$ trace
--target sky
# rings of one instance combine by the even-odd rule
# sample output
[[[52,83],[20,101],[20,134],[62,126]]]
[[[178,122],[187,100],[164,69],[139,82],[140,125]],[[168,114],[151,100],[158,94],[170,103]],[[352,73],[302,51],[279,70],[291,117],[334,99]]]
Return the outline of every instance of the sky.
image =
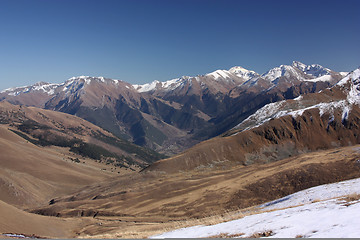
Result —
[[[337,71],[351,71],[360,66],[360,16],[359,12],[360,0],[301,0],[170,0],[0,0],[0,89],[29,85],[41,81],[55,83],[61,83],[74,76],[102,76],[139,84],[147,83],[156,80],[164,81],[185,75],[194,76],[208,73],[220,69],[228,69],[234,66],[239,66],[262,73],[282,64],[291,64],[294,59],[309,64],[317,63]]]

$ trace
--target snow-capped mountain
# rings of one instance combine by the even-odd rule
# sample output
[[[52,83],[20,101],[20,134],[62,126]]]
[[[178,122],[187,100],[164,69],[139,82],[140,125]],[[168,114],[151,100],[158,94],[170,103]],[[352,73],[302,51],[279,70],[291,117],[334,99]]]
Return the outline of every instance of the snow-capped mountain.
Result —
[[[326,113],[333,115],[335,110],[338,109],[342,111],[342,119],[343,121],[347,119],[354,104],[360,105],[360,68],[350,73],[333,87],[334,90],[341,91],[343,95],[339,99],[339,96],[326,99],[321,98],[321,92],[316,96],[310,96],[306,95],[298,97],[292,100],[284,100],[266,105],[258,110],[234,128],[237,129],[244,129],[244,130],[258,126],[272,119],[281,117],[286,115],[290,115],[293,117],[301,116],[306,110],[315,109],[319,109],[320,117]]]
[[[238,97],[244,93],[244,91],[249,92],[256,92],[254,93],[264,92],[268,91],[269,92],[284,91],[292,87],[301,85],[305,85],[311,82],[315,84],[312,85],[322,88],[331,86],[336,83],[341,79],[347,74],[343,72],[339,73],[323,67],[317,64],[310,65],[306,65],[302,63],[294,61],[292,65],[281,65],[277,67],[273,68],[266,72],[260,75],[254,75],[246,81],[232,89],[230,96],[234,98]]]
[[[11,96],[17,96],[24,93],[35,92],[41,92],[45,93],[49,95],[53,95],[55,93],[55,89],[61,85],[59,84],[54,84],[42,82],[38,82],[33,85],[29,86],[19,87],[6,89],[0,92],[0,94],[7,94]]]
[[[292,65],[281,65],[278,67],[276,67],[261,75],[261,79],[262,78],[270,82],[275,83],[282,77],[295,81],[310,81],[314,82],[321,81],[325,81],[334,83],[337,82],[339,77],[343,77],[345,73],[338,73],[333,71],[318,64],[306,65],[298,61],[294,61]]]
[[[259,76],[259,74],[254,71],[245,69],[245,68],[238,66],[236,66],[229,69],[229,72],[235,74],[235,75],[244,79],[247,81],[255,77]]]
[[[171,91],[183,86],[187,83],[189,82],[191,85],[191,80],[190,82],[191,77],[183,76],[183,77],[170,80],[163,82],[156,80],[151,83],[149,83],[141,85],[134,84],[133,87],[139,92],[151,92],[157,90]]]
[[[281,77],[293,78],[297,80],[302,80],[304,79],[304,75],[303,72],[302,72],[297,69],[287,65],[281,65],[278,67],[276,67],[261,75],[262,78],[270,82],[273,82]]]
[[[342,74],[323,68],[319,65],[307,65],[296,62],[293,66],[283,65],[272,69],[261,75],[255,72],[238,66],[225,70],[217,70],[207,74],[190,77],[186,76],[162,82],[158,81],[141,85],[132,85],[123,81],[100,77],[81,76],[71,78],[61,84],[38,83],[31,86],[4,90],[0,94],[0,100],[6,100],[11,103],[44,108],[73,114],[84,118],[116,134],[134,141],[135,143],[171,153],[180,151],[200,141],[222,134],[235,126],[260,108],[269,103],[293,98],[308,92],[316,92],[331,86],[342,78]],[[315,73],[313,69],[318,69],[319,73]]]
[[[156,80],[151,83],[140,85],[133,85],[135,89],[140,92],[149,92],[157,94],[155,95],[160,95],[164,92],[174,91],[178,93],[184,89],[188,92],[195,94],[199,94],[203,90],[209,90],[215,94],[218,92],[225,93],[234,87],[237,86],[254,77],[259,76],[256,72],[248,70],[244,68],[238,66],[232,68],[228,70],[217,70],[213,72],[203,75],[199,75],[195,77],[185,76],[178,78],[162,82]]]
[[[245,69],[245,68],[238,66],[233,67],[228,70],[217,70],[207,74],[194,77],[185,76],[178,78],[162,82],[156,80],[151,83],[140,85],[137,84],[133,85],[136,90],[140,92],[173,91],[179,88],[183,88],[186,86],[192,86],[195,81],[200,83],[201,88],[212,88],[211,85],[216,83],[229,84],[229,88],[235,87],[243,85],[249,87],[249,85],[255,85],[259,81],[264,80],[272,85],[271,87],[278,84],[281,77],[286,78],[286,81],[294,83],[300,81],[321,81],[334,82],[338,81],[339,75],[343,75],[345,73],[337,73],[329,69],[317,64],[307,65],[297,61],[294,61],[292,65],[281,65],[272,69],[261,75],[253,71]]]
[[[280,91],[272,93],[268,92],[261,94],[243,93],[243,97],[233,103],[232,107],[236,109],[226,118],[220,120],[221,124],[217,125],[218,130],[227,123],[235,123],[237,118],[239,124],[229,131],[225,131],[222,135],[197,145],[182,154],[152,165],[149,170],[173,171],[173,166],[183,166],[180,170],[184,171],[194,169],[203,166],[212,166],[218,164],[242,164],[246,166],[255,163],[262,163],[276,161],[306,152],[332,148],[336,146],[347,146],[360,143],[360,90],[359,83],[360,69],[357,69],[344,78],[337,84],[329,88],[325,88],[321,91],[308,91],[293,99],[286,99],[285,96],[291,91],[298,94],[301,88],[295,87],[288,89],[284,94]],[[304,82],[313,87],[314,82]],[[223,163],[219,159],[226,159]],[[279,101],[270,101],[277,98]]]
[[[61,84],[54,84],[42,82],[38,82],[33,85],[29,86],[19,87],[6,89],[0,92],[0,100],[4,99],[15,104],[23,104],[27,105],[32,106],[44,107],[46,102],[58,92]]]
[[[293,61],[292,65],[293,67],[298,69],[307,74],[317,78],[326,75],[331,75],[331,74],[333,71],[318,64],[307,65],[297,61]]]

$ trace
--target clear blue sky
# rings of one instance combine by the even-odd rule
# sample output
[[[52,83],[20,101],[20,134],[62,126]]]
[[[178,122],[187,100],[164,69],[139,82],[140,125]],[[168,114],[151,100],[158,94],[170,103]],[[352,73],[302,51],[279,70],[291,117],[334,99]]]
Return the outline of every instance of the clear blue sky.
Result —
[[[159,80],[163,81],[184,75],[204,74],[219,69],[227,69],[236,65],[253,70],[261,74],[273,67],[283,64],[291,64],[292,60],[298,60],[308,64],[317,63],[338,71],[350,71],[360,66],[360,0],[300,0],[258,0],[127,0],[0,0],[0,89],[16,86],[27,85],[40,81],[60,83],[71,77],[80,75],[101,76],[119,79],[132,83],[144,83]]]

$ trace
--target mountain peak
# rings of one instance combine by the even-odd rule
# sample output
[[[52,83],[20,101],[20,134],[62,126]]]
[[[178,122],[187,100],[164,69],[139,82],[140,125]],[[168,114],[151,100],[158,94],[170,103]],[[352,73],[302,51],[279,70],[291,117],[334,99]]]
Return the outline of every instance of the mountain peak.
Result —
[[[337,85],[342,86],[346,84],[346,83],[350,81],[354,84],[356,85],[360,85],[360,67],[355,70],[351,72],[345,77],[340,81],[337,84]]]
[[[105,83],[113,83],[117,84],[121,81],[120,80],[116,80],[108,78],[103,77],[101,76],[97,77],[85,76],[78,76],[76,77],[72,77],[65,82],[65,86],[67,86],[75,82],[80,83],[84,83],[87,85],[91,84],[92,82],[93,81]]]
[[[290,76],[295,76],[297,79],[301,79],[300,75],[299,77],[299,73],[294,67],[287,65],[279,65],[281,66],[276,67],[261,75],[264,79],[270,82],[272,82],[283,76],[292,77]]]
[[[292,64],[292,66],[302,71],[305,71],[307,67],[307,65],[301,62],[297,61],[293,61]]]
[[[300,70],[306,74],[310,75],[314,77],[320,77],[325,75],[329,75],[331,74],[331,70],[322,66],[318,64],[307,65],[302,63],[298,61],[293,61],[292,66],[292,67],[296,68]]]
[[[55,90],[59,85],[59,84],[50,83],[44,82],[38,82],[34,84],[33,85],[20,87],[10,88],[3,90],[0,93],[5,93],[10,96],[17,96],[24,93],[40,91],[45,93],[49,95],[53,95]]]
[[[216,80],[222,79],[226,79],[231,78],[230,72],[226,70],[217,70],[215,71],[214,71],[205,75],[206,76],[211,76]]]
[[[230,67],[229,72],[235,74],[236,76],[244,78],[246,81],[251,79],[252,78],[259,76],[259,74],[254,71],[250,70],[248,70],[240,66],[235,66],[231,68]]]

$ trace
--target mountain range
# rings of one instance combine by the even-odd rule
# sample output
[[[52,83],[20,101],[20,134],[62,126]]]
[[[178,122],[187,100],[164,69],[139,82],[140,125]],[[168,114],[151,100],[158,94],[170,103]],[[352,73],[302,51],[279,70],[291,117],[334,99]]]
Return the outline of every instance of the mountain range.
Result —
[[[234,127],[266,104],[283,100],[295,98],[304,93],[317,92],[333,85],[345,76],[344,72],[339,73],[316,64],[308,65],[295,61],[290,65],[282,65],[262,74],[239,67],[234,67],[228,70],[217,70],[211,73],[192,77],[186,76],[163,82],[157,81],[142,85],[132,85],[123,81],[100,77],[90,77],[86,76],[74,77],[60,84],[52,84],[40,82],[30,86],[3,90],[0,94],[0,100],[5,100],[13,104],[37,107],[72,114],[89,121],[111,132],[121,138],[165,154],[169,156],[182,152],[200,142],[222,134]]]
[[[318,65],[307,65],[294,61],[292,65],[281,65],[261,75],[240,67],[217,71],[196,77],[184,77],[163,82],[156,81],[142,85],[132,85],[123,81],[99,77],[74,77],[61,84],[38,83],[28,87],[8,89],[1,92],[0,111],[0,215],[0,236],[10,236],[70,238],[78,237],[117,238],[146,237],[183,226],[197,225],[203,221],[207,225],[209,219],[221,219],[227,211],[232,214],[257,212],[256,205],[279,199],[287,199],[288,195],[311,187],[360,177],[359,151],[360,135],[360,68],[348,73],[339,73]],[[349,197],[358,201],[359,195]]]
[[[266,163],[276,161],[300,154],[337,147],[354,145],[360,143],[360,69],[356,69],[333,86],[317,92],[304,94],[294,99],[289,99],[267,104],[245,119],[239,124],[221,136],[205,141],[178,155],[156,162],[145,170],[159,170],[168,172],[179,171],[187,171],[198,168],[212,168],[226,165],[231,166],[241,164],[245,166],[257,163]]]

